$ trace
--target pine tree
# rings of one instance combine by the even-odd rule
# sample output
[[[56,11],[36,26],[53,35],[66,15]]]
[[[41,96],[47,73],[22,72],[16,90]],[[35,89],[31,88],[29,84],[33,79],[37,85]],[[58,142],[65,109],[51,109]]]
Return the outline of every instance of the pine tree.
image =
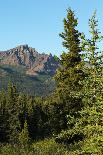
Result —
[[[100,33],[97,27],[98,25],[98,21],[96,19],[96,13],[95,11],[92,17],[89,21],[90,32],[91,38],[89,39],[85,39],[85,35],[83,35],[81,36],[82,40],[82,49],[84,52],[85,60],[86,60],[88,65],[84,67],[87,72],[88,76],[85,78],[84,85],[85,86],[83,91],[85,92],[85,101],[84,99],[85,104],[89,105],[90,106],[96,102],[97,102],[97,97],[101,97],[99,96],[103,95],[103,88],[102,84],[103,80],[102,76],[103,72],[103,56],[101,51],[98,51],[99,47],[98,48],[98,44],[103,38],[101,35],[100,37]]]
[[[20,133],[19,134],[19,140],[20,144],[26,147],[28,144],[30,140],[29,136],[28,127],[27,121],[25,119],[24,127]]]
[[[68,127],[67,122],[67,115],[70,115],[70,118],[75,117],[77,117],[78,113],[77,115],[78,110],[80,110],[82,106],[81,92],[82,88],[82,82],[81,82],[84,78],[84,73],[82,67],[83,69],[83,63],[81,59],[81,52],[80,41],[79,36],[80,38],[80,33],[76,28],[78,24],[78,22],[76,18],[75,17],[74,12],[70,9],[68,9],[67,12],[67,17],[68,18],[64,19],[64,32],[61,33],[60,36],[63,40],[63,48],[64,46],[67,50],[67,51],[62,53],[60,61],[61,63],[61,67],[57,72],[55,78],[57,86],[56,93],[57,98],[59,103],[57,107],[59,108],[60,113],[60,122],[62,122],[62,130],[64,127],[64,129]],[[70,119],[69,125],[70,129],[73,124],[74,124],[72,120]],[[61,117],[62,118],[64,119],[61,120]],[[58,112],[58,109],[57,110]]]
[[[13,143],[17,142],[19,132],[20,128],[19,115],[19,105],[17,103],[18,94],[16,88],[13,84],[9,84],[8,87],[7,95],[6,97],[7,107],[9,118],[8,116],[9,129],[9,133],[10,141]]]
[[[20,149],[22,151],[21,155],[22,154],[28,155],[30,150],[29,151],[30,147],[30,141],[28,129],[28,125],[26,119],[24,125],[24,126],[21,132],[20,132],[18,137],[19,141],[19,145]]]
[[[84,97],[83,101],[85,105],[83,110],[81,112],[81,121],[79,122],[79,126],[82,126],[82,131],[85,137],[84,145],[83,146],[82,151],[86,153],[99,154],[103,154],[103,148],[102,150],[103,142],[103,99],[103,56],[101,51],[99,51],[99,44],[98,44],[103,38],[100,34],[100,33],[97,27],[98,26],[98,22],[96,19],[96,11],[95,11],[92,17],[89,21],[89,23],[91,38],[87,40],[86,38],[82,36],[83,42],[84,47],[83,45],[84,50],[86,53],[86,58],[90,66],[86,69],[88,73],[88,77],[84,80]]]
[[[63,132],[59,135],[59,139],[63,141],[67,140],[71,143],[78,142],[78,147],[80,143],[80,149],[79,151],[81,155],[88,154],[103,154],[103,128],[103,64],[102,66],[103,58],[102,53],[97,50],[99,49],[98,42],[100,42],[102,38],[100,35],[100,33],[97,28],[98,24],[98,22],[96,19],[96,14],[95,11],[92,17],[89,21],[89,23],[91,38],[89,39],[85,39],[85,37],[82,33],[81,39],[82,37],[82,49],[84,52],[86,57],[85,58],[87,61],[89,65],[87,65],[86,64],[85,69],[88,75],[84,80],[83,83],[84,83],[83,90],[83,100],[84,106],[80,113],[81,118],[77,119],[75,126],[73,128],[73,129]]]
[[[9,128],[8,121],[7,122],[8,118],[8,114],[6,102],[6,94],[4,90],[3,89],[0,93],[0,142],[7,142],[8,140],[8,132]]]

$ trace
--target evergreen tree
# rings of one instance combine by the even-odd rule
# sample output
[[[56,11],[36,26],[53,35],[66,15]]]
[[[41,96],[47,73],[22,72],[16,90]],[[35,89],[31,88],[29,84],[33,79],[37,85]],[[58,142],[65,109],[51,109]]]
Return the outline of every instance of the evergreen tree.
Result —
[[[90,106],[97,102],[97,98],[103,95],[103,86],[102,84],[103,80],[102,76],[103,72],[103,56],[101,51],[98,51],[99,47],[98,48],[98,44],[103,38],[100,34],[100,33],[97,27],[98,25],[98,21],[96,19],[96,13],[95,11],[92,17],[89,21],[90,32],[91,38],[89,39],[85,39],[85,35],[81,35],[82,43],[82,49],[84,52],[84,58],[87,62],[88,65],[86,66],[85,64],[85,70],[86,70],[88,75],[85,79],[84,84],[84,91],[83,89],[85,96],[85,100],[82,102],[85,102],[85,105]]]
[[[60,122],[62,122],[62,128],[60,129],[64,129],[68,127],[67,122],[67,114],[71,116],[69,117],[77,117],[78,113],[78,110],[80,110],[82,106],[81,92],[83,85],[82,87],[82,82],[84,78],[83,65],[84,65],[81,59],[81,55],[80,38],[79,40],[80,34],[76,28],[78,24],[78,22],[76,18],[75,17],[74,12],[70,9],[68,9],[67,12],[67,17],[68,18],[64,19],[64,32],[61,33],[60,36],[63,40],[63,48],[64,46],[67,50],[67,52],[63,52],[61,56],[60,63],[61,61],[61,67],[57,72],[55,78],[57,85],[56,93],[56,97],[58,101],[59,105],[57,107],[57,112],[60,111],[59,123]],[[73,125],[74,124],[72,120],[70,118],[69,123],[69,124],[70,129]],[[62,121],[61,119],[62,117]]]
[[[91,38],[86,40],[84,35],[82,35],[82,45],[83,49],[82,49],[85,53],[85,58],[89,64],[85,66],[85,70],[87,71],[88,76],[84,78],[83,95],[83,100],[84,106],[82,110],[80,112],[80,116],[82,116],[78,119],[77,120],[75,125],[72,129],[61,133],[58,138],[59,139],[62,141],[67,141],[67,140],[71,143],[78,142],[78,146],[80,143],[80,150],[79,150],[81,155],[88,154],[103,154],[103,148],[102,150],[103,144],[103,96],[103,64],[102,66],[103,58],[102,53],[98,51],[98,42],[100,42],[102,38],[99,33],[97,27],[98,26],[98,22],[96,19],[95,14],[96,16],[95,11],[92,17],[89,21],[89,23]],[[81,139],[81,143],[80,141]]]
[[[27,96],[27,95],[20,93],[19,94],[17,99],[17,103],[19,111],[18,112],[20,113],[18,113],[20,124],[20,126],[21,130],[24,126],[25,120],[27,120],[28,114],[28,108],[31,108],[29,106],[31,105],[28,104],[29,100]]]
[[[20,133],[19,134],[19,141],[22,146],[27,147],[30,141],[28,129],[27,121],[25,121],[24,126],[24,127]]]
[[[3,89],[0,93],[0,142],[7,142],[8,140],[8,132],[9,128],[8,121],[7,122],[8,118],[8,114],[6,102],[6,95],[4,90]]]
[[[98,26],[98,22],[96,19],[96,13],[95,11],[92,17],[89,21],[89,23],[91,38],[87,40],[86,38],[82,36],[83,42],[83,47],[87,54],[86,53],[86,58],[90,66],[91,67],[87,68],[88,76],[84,81],[84,97],[83,101],[85,105],[83,110],[81,112],[81,121],[78,123],[81,128],[82,126],[82,131],[84,135],[85,139],[84,144],[82,149],[83,151],[81,152],[96,154],[103,154],[103,148],[102,150],[103,144],[103,138],[102,140],[103,134],[103,64],[103,57],[102,52],[98,50],[99,48],[99,44],[98,44],[103,38],[100,34],[100,33],[97,27]]]
[[[7,107],[9,118],[8,116],[9,129],[9,133],[10,141],[14,143],[17,142],[18,136],[20,129],[19,114],[19,105],[17,103],[18,94],[16,88],[13,84],[9,84],[8,87],[7,95],[6,97]]]

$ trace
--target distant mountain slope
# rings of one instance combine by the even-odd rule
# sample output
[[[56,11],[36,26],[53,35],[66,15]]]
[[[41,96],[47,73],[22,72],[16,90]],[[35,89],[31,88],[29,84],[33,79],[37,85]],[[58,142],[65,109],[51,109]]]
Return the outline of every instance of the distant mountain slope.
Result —
[[[28,45],[21,45],[17,47],[6,51],[1,51],[0,54],[0,89],[3,88],[7,89],[6,88],[9,81],[10,81],[17,85],[17,87],[19,91],[29,93],[33,95],[34,95],[35,92],[37,95],[44,96],[48,94],[54,90],[55,84],[54,80],[52,78],[55,73],[57,69],[60,65],[58,60],[56,60],[54,56],[45,54],[41,54],[37,52],[34,48],[28,47]]]
[[[17,66],[21,66],[25,68],[26,74],[30,75],[34,75],[38,73],[39,72],[44,72],[52,74],[54,74],[59,65],[59,62],[55,60],[53,56],[51,54],[49,55],[45,54],[41,54],[36,51],[35,48],[28,47],[28,45],[21,45],[17,47],[3,52],[0,52],[0,63],[1,65],[5,64],[6,65]]]

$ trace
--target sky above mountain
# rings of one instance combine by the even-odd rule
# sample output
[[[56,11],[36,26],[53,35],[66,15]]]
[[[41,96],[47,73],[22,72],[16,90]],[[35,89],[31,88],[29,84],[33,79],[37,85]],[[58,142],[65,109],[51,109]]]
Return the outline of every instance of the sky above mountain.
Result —
[[[37,51],[42,53],[42,52],[55,54],[59,56],[63,50],[61,37],[60,39],[59,34],[59,33],[63,31],[63,18],[66,17],[66,10],[70,7],[74,10],[79,23],[78,28],[81,32],[85,32],[85,33],[88,37],[88,20],[91,16],[94,10],[96,9],[97,11],[97,17],[99,21],[99,27],[102,32],[103,28],[103,1],[101,0],[48,0],[0,0],[0,50],[6,50],[22,44],[27,44],[32,47],[35,47]]]

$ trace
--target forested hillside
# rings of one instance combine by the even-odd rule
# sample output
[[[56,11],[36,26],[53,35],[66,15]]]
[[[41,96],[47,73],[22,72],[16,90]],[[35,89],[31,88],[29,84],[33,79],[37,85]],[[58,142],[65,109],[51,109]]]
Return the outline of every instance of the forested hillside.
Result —
[[[99,43],[103,38],[100,33],[98,29],[98,22],[96,18],[96,11],[89,20],[89,31],[90,37],[86,38],[85,34],[77,31],[78,21],[73,11],[69,8],[67,11],[67,15],[64,21],[64,31],[59,35],[63,40],[63,47],[67,50],[64,52],[62,52],[60,60],[61,67],[57,71],[54,76],[56,86],[52,94],[45,98],[26,94],[19,92],[16,88],[16,86],[9,82],[7,90],[0,91],[0,154],[3,155],[103,155],[103,52],[99,51]],[[86,61],[89,65],[84,64]]]
[[[55,87],[55,81],[53,79],[53,75],[48,74],[44,73],[37,73],[39,74],[34,76],[30,75],[26,75],[25,72],[25,68],[15,66],[5,65],[0,65],[0,90],[4,89],[5,90],[6,90],[9,82],[14,83],[12,84],[16,85],[17,90],[23,93],[33,95],[44,96],[42,97],[49,95],[52,91],[53,93],[53,91]]]
[[[52,54],[47,54],[41,53],[43,54],[38,53],[35,49],[30,47],[27,45],[21,45],[17,47],[6,51],[1,51],[0,54],[0,91],[3,87],[3,89],[7,89],[8,82],[10,82],[16,85],[17,90],[24,93],[32,95],[36,94],[37,95],[41,96],[45,96],[49,95],[53,91],[55,87],[55,83],[53,79],[53,75],[54,75],[57,69],[60,65],[59,60],[56,56],[52,56]]]

